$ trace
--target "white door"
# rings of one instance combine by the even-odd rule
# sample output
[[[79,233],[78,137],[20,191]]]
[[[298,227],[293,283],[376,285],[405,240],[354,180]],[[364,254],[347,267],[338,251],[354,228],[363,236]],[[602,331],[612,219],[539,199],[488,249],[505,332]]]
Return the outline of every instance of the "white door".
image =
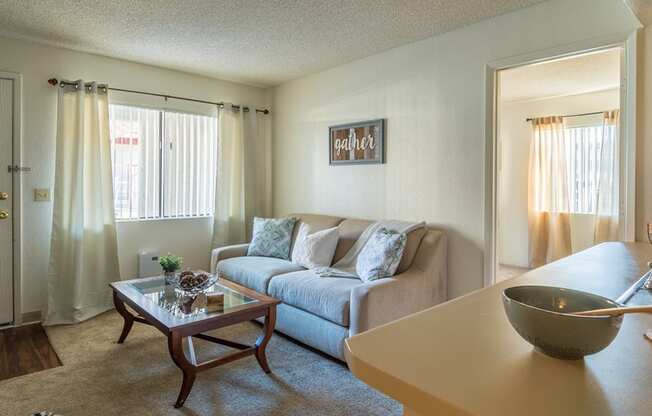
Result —
[[[13,80],[0,78],[0,325],[14,322],[13,275],[13,226],[12,203],[13,199],[12,174],[7,168],[12,165],[13,143]]]

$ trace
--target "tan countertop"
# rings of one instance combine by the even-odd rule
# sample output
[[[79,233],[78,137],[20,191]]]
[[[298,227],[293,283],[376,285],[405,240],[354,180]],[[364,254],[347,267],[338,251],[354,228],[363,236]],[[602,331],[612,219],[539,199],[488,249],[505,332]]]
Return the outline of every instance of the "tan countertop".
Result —
[[[526,284],[539,284],[585,290],[615,299],[640,277],[647,269],[647,261],[652,259],[652,246],[641,243],[605,243],[486,289],[480,290],[403,319],[347,339],[345,351],[351,371],[366,383],[403,403],[407,409],[405,414],[442,415],[592,415],[652,415],[652,344],[643,337],[644,332],[652,329],[652,315],[626,315],[620,332],[613,343],[603,351],[578,361],[557,360],[538,353],[513,330],[504,313],[501,298],[502,290],[507,287]],[[652,304],[652,297],[648,291],[641,291],[628,304]]]

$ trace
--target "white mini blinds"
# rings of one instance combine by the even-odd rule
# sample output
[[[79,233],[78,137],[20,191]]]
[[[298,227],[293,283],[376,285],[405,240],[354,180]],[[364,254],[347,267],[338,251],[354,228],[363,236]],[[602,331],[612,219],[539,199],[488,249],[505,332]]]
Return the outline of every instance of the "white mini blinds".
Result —
[[[217,152],[217,117],[121,105],[115,104],[109,108],[115,209],[116,218],[125,220],[213,216]]]

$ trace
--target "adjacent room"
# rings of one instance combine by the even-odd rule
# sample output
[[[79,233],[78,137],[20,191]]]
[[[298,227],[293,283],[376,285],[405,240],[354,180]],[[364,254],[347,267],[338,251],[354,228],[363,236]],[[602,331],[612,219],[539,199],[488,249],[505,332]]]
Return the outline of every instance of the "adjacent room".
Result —
[[[164,415],[465,416],[501,415],[648,416],[652,403],[652,127],[652,0],[488,0],[196,1],[0,0],[0,416]]]
[[[619,177],[625,178],[626,166],[621,166],[615,134],[620,131],[621,69],[622,48],[613,48],[499,71],[498,122],[498,281],[521,274],[530,269],[567,256],[604,241],[623,239],[617,234],[619,218]]]

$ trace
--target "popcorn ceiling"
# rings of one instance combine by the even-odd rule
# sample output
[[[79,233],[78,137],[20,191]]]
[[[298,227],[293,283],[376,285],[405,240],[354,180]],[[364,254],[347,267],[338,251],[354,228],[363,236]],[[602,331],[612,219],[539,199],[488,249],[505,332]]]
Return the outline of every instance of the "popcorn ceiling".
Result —
[[[262,86],[274,85],[489,18],[538,3],[543,0],[297,0],[248,0],[238,1],[212,0],[160,0],[156,1],[134,0],[0,0],[0,34],[13,37],[26,38],[39,42],[218,78]]]

